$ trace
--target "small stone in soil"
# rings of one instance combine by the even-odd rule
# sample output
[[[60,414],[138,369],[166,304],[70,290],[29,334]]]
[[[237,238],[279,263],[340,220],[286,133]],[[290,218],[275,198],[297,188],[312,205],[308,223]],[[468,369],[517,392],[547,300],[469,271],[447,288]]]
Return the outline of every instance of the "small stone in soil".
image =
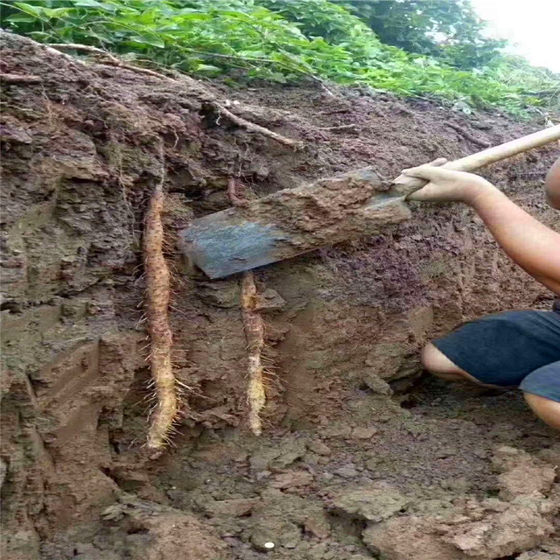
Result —
[[[370,439],[377,433],[377,429],[372,427],[355,427],[352,432],[352,437],[358,439]]]
[[[323,435],[334,438],[346,438],[350,437],[351,431],[351,427],[347,425],[340,426],[331,426],[323,430]]]
[[[473,454],[477,457],[481,459],[485,459],[488,457],[488,453],[485,449],[481,448],[477,448],[473,450]]]
[[[233,499],[218,501],[209,501],[205,508],[207,512],[213,515],[217,515],[233,517],[241,517],[249,514],[255,506],[260,500],[254,498],[250,499],[239,498],[241,499]]]
[[[358,472],[353,464],[347,464],[349,465],[345,465],[334,471],[334,474],[344,478],[352,478],[358,476]]]
[[[457,454],[457,452],[454,448],[448,447],[444,447],[435,452],[435,458],[442,459],[453,456]]]
[[[299,459],[304,455],[306,450],[304,441],[300,439],[291,439],[282,445],[282,453],[272,460],[269,465],[269,469],[284,469]]]
[[[266,528],[262,529],[257,527],[253,529],[250,540],[253,547],[257,550],[263,552],[268,552],[272,550],[268,544],[269,543],[274,543],[273,536],[272,532]]]
[[[313,475],[306,471],[289,471],[275,475],[271,483],[271,487],[279,489],[285,489],[295,487],[307,486],[313,482]]]
[[[326,456],[330,455],[332,452],[330,448],[326,444],[319,440],[312,440],[307,443],[308,449],[313,452],[319,455]]]
[[[372,392],[382,395],[389,396],[393,394],[393,390],[392,390],[390,385],[371,370],[364,373],[362,380]]]
[[[550,554],[546,552],[538,551],[528,551],[517,557],[517,560],[559,560],[560,556],[556,554]]]
[[[555,443],[550,448],[544,449],[538,452],[537,456],[542,460],[555,466],[560,470],[560,443]]]
[[[306,532],[320,539],[324,539],[328,537],[330,533],[330,526],[325,514],[322,510],[319,514],[313,515],[307,518],[304,522],[304,528]]]
[[[379,522],[390,517],[405,507],[410,502],[398,490],[387,485],[366,484],[343,490],[333,497],[331,509],[336,513],[345,514],[355,519],[360,519],[373,522]]]
[[[366,468],[372,471],[376,471],[380,465],[383,461],[381,458],[377,457],[372,457],[367,460],[365,464]]]
[[[443,480],[440,484],[442,488],[454,491],[460,493],[464,493],[468,492],[471,486],[467,479],[464,477],[460,477],[456,479],[449,479]]]
[[[255,478],[259,481],[264,480],[262,479],[268,478],[271,474],[271,472],[266,470],[265,471],[261,471],[256,473]]]

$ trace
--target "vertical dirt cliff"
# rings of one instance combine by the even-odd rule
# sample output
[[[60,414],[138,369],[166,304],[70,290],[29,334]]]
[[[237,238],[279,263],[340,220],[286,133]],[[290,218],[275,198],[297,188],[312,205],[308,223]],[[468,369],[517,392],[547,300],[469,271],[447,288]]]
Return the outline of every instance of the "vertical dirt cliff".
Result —
[[[0,71],[13,77],[2,82],[2,383],[1,448],[3,552],[5,559],[85,560],[262,558],[273,542],[275,557],[299,559],[368,558],[432,560],[510,558],[548,560],[560,557],[560,541],[555,537],[560,503],[554,468],[560,465],[560,449],[553,433],[531,417],[516,392],[492,393],[448,386],[421,376],[417,352],[426,340],[478,315],[513,308],[550,308],[553,296],[507,259],[470,209],[456,205],[414,205],[412,218],[373,237],[327,249],[255,271],[259,311],[264,319],[267,404],[263,412],[264,435],[257,439],[247,430],[247,352],[241,313],[239,276],[213,282],[180,258],[175,236],[192,218],[229,207],[228,180],[233,176],[243,196],[251,198],[370,164],[388,180],[404,168],[440,157],[455,158],[536,130],[544,123],[517,123],[498,113],[467,115],[425,99],[406,101],[357,91],[292,88],[229,89],[219,84],[202,84],[188,78],[166,79],[96,62],[85,62],[3,32]],[[176,377],[187,386],[189,409],[180,422],[174,446],[156,461],[145,452],[149,396],[141,242],[144,212],[164,164],[166,173],[166,255],[174,273],[171,315]],[[544,223],[559,227],[558,215],[546,206],[541,188],[544,175],[559,151],[551,145],[486,169],[483,174]],[[239,116],[303,143],[299,150],[243,128],[215,110],[217,102]]]

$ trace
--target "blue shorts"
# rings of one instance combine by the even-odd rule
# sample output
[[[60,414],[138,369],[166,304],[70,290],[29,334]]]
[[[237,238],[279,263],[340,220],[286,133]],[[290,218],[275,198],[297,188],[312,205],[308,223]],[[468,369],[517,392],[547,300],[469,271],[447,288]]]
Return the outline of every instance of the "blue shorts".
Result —
[[[462,325],[445,337],[436,340],[432,343],[455,364],[482,383],[507,387],[518,386],[522,391],[560,402],[560,313],[556,311],[511,311],[488,316]]]

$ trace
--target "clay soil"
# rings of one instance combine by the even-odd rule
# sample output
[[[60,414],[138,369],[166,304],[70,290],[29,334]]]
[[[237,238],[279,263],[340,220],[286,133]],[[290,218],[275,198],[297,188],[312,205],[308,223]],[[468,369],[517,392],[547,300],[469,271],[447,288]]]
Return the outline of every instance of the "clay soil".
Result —
[[[403,100],[370,91],[296,87],[230,87],[185,78],[163,79],[93,61],[85,63],[3,32],[1,73],[39,77],[37,81],[2,84],[2,269],[3,362],[1,427],[3,558],[17,560],[319,559],[452,560],[551,560],[560,558],[559,445],[557,435],[533,417],[517,391],[494,391],[445,384],[422,373],[417,352],[426,341],[473,317],[506,309],[551,308],[553,296],[512,264],[501,252],[469,209],[457,206],[414,205],[412,218],[372,236],[263,268],[255,273],[266,330],[267,395],[262,436],[254,437],[247,428],[246,384],[247,352],[239,303],[239,276],[212,282],[181,258],[175,244],[177,233],[194,218],[229,207],[228,180],[235,177],[239,195],[249,199],[371,164],[388,181],[404,168],[443,156],[452,159],[542,128],[543,122],[515,122],[500,113],[465,114],[460,107],[443,107],[428,99]],[[167,258],[174,272],[171,316],[176,377],[188,387],[174,444],[156,459],[144,447],[150,401],[141,245],[144,212],[163,167],[165,171]],[[483,174],[539,219],[557,228],[559,218],[546,206],[541,187],[545,171],[559,153],[555,146],[536,150],[485,170]],[[215,111],[217,102],[235,114],[303,144],[298,150],[240,127]]]

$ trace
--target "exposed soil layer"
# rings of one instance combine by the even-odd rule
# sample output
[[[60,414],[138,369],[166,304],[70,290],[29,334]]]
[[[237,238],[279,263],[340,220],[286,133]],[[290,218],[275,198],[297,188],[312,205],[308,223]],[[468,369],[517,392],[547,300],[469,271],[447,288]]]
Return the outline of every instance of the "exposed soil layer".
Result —
[[[200,559],[255,559],[265,557],[304,559],[464,560],[468,558],[546,560],[560,557],[557,468],[560,464],[558,436],[533,418],[516,391],[498,393],[448,385],[422,376],[417,353],[426,340],[478,315],[513,308],[551,308],[552,296],[504,257],[471,210],[460,206],[414,205],[410,219],[359,241],[342,244],[255,271],[259,311],[264,319],[267,403],[263,412],[263,436],[253,437],[247,429],[247,351],[239,300],[239,277],[212,282],[178,256],[175,236],[194,217],[229,208],[228,182],[233,176],[242,197],[248,199],[370,165],[383,178],[395,177],[401,169],[443,156],[452,159],[536,130],[544,123],[516,123],[497,113],[469,115],[422,100],[409,101],[353,90],[324,91],[318,88],[233,89],[182,78],[168,80],[98,63],[85,64],[24,39],[2,33],[1,72],[39,78],[2,86],[2,269],[3,363],[1,428],[3,557],[18,560]],[[156,460],[145,451],[149,397],[141,242],[147,201],[161,175],[160,143],[164,144],[167,256],[174,273],[171,318],[174,341],[174,372],[185,386],[189,406],[171,448]],[[558,227],[558,218],[544,203],[541,180],[559,150],[548,146],[486,169],[483,174],[543,222]],[[298,150],[242,127],[215,110],[216,101],[236,115],[304,144]]]

